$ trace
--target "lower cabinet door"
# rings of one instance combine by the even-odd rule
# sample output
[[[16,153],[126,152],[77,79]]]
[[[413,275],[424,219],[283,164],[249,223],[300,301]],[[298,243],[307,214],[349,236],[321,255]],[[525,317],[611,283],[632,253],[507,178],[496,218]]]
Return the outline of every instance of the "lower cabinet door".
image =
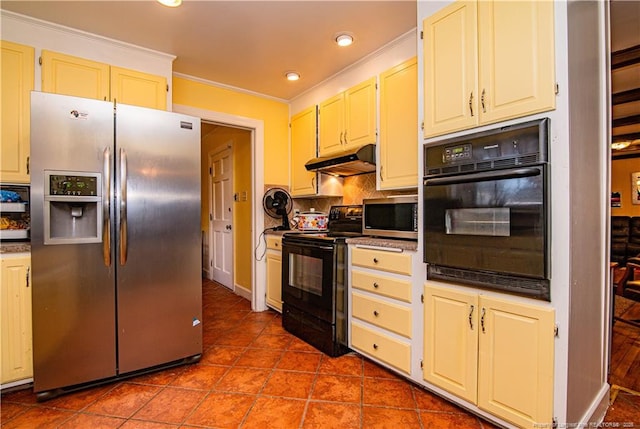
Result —
[[[281,282],[282,274],[282,261],[280,252],[273,252],[269,251],[266,256],[267,270],[267,292],[266,301],[269,306],[282,313],[282,286]]]
[[[551,427],[553,411],[554,326],[554,310],[550,308],[511,302],[494,298],[480,297],[480,315],[478,389],[478,407],[522,427]]]
[[[469,293],[427,285],[425,289],[424,298],[424,361],[423,378],[427,381],[446,390],[455,395],[472,403],[476,403],[477,395],[478,317],[478,297],[476,293]]]

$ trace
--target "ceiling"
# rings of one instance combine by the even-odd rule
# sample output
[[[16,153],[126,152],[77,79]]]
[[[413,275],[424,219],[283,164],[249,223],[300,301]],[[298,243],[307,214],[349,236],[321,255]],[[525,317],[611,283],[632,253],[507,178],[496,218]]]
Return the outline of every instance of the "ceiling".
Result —
[[[416,2],[404,0],[372,1],[314,1],[306,0],[284,1],[207,1],[185,0],[179,8],[168,8],[152,0],[136,1],[1,1],[2,9],[48,21],[176,56],[172,71],[287,100],[292,99],[416,27]],[[344,48],[338,47],[334,39],[341,31],[354,35],[354,44]],[[284,73],[291,70],[299,72],[302,78],[295,82],[286,81]]]

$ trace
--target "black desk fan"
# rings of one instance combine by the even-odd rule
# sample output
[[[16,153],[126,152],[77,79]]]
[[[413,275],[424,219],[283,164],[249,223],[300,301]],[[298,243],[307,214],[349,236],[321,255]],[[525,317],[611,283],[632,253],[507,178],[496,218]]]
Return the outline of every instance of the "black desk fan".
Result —
[[[277,219],[282,218],[282,224],[274,229],[276,230],[290,230],[290,226],[288,216],[292,209],[293,204],[291,197],[287,191],[281,188],[274,187],[267,190],[263,198],[263,207],[266,213],[271,217]]]

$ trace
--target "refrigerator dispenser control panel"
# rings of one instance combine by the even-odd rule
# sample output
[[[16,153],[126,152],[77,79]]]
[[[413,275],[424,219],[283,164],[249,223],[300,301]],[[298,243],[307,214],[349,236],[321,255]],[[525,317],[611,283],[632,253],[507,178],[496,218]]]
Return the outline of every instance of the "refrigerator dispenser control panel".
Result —
[[[61,175],[51,174],[49,177],[49,195],[74,196],[98,196],[97,178],[95,176]]]

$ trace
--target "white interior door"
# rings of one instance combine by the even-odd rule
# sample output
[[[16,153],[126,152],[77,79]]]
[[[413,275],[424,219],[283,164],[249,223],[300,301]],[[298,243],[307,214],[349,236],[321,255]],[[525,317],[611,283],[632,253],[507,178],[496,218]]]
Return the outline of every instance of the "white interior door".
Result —
[[[224,150],[209,154],[211,200],[210,209],[210,271],[211,279],[233,290],[233,253],[232,214],[233,197],[232,150],[230,144]]]

